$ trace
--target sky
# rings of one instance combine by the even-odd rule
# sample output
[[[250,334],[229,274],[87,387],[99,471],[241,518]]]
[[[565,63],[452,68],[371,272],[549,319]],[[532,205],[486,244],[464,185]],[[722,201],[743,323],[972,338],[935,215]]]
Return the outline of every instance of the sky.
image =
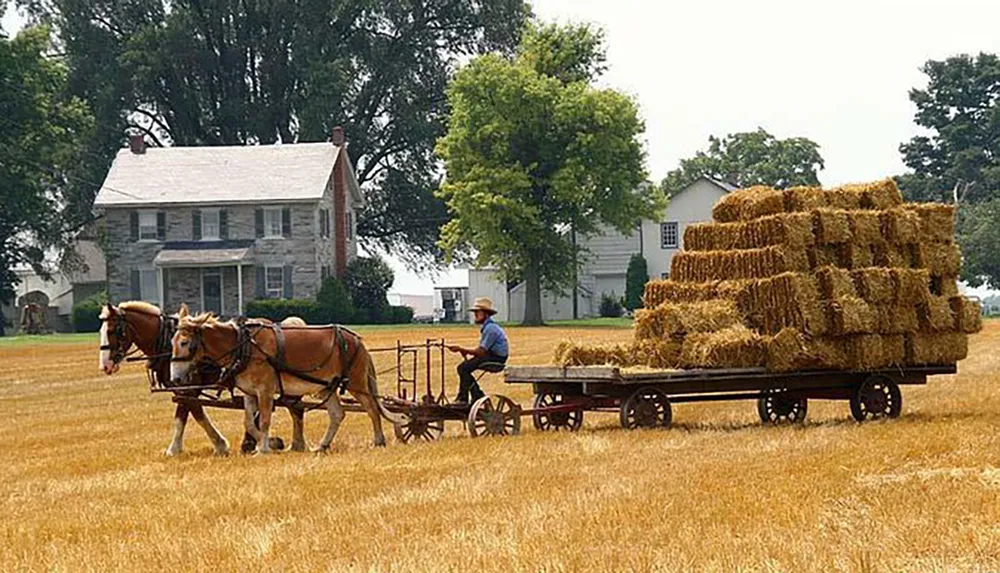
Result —
[[[691,0],[685,1],[593,0],[533,0],[534,12],[545,21],[594,23],[606,32],[608,70],[600,82],[636,97],[646,124],[647,167],[652,180],[658,181],[681,160],[707,147],[709,136],[763,128],[779,138],[804,136],[818,143],[827,167],[819,175],[823,185],[878,179],[905,171],[898,149],[900,144],[919,132],[913,121],[914,108],[908,98],[909,90],[927,83],[919,68],[929,59],[942,59],[961,53],[1000,52],[1000,1],[970,0]],[[397,278],[393,290],[409,294],[430,294],[432,279],[414,275],[393,260]],[[10,30],[11,14],[4,16],[5,29]]]

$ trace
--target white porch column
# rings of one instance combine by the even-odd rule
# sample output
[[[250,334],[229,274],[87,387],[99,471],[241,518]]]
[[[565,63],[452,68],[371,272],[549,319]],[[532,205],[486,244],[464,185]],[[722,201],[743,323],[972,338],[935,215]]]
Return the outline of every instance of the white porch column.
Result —
[[[237,265],[237,279],[238,301],[238,316],[242,316],[244,313],[243,286],[242,269],[243,265],[241,263]]]

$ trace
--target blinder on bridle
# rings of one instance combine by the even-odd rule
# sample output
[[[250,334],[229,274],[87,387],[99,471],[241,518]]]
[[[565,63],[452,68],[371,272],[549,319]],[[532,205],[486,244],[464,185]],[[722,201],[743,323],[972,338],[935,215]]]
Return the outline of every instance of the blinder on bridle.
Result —
[[[132,346],[133,342],[130,337],[129,329],[131,326],[126,319],[125,310],[119,309],[115,312],[118,316],[112,333],[115,337],[116,341],[116,345],[108,344],[103,344],[98,348],[102,351],[110,351],[110,355],[114,364],[119,364],[128,356],[128,349]],[[101,321],[106,323],[111,317],[101,318]]]

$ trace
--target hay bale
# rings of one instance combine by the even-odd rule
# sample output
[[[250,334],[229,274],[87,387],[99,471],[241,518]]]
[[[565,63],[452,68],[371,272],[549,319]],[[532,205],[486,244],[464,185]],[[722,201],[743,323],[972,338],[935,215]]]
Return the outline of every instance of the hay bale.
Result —
[[[833,244],[846,243],[851,241],[851,229],[850,222],[847,211],[832,209],[817,209],[812,211],[814,232],[815,232],[816,242],[820,244]]]
[[[904,334],[908,332],[916,331],[919,327],[919,321],[916,307],[911,305],[892,304],[888,305],[882,305],[875,307],[875,311],[878,325],[877,328],[878,333],[887,335],[894,334]]]
[[[909,245],[902,245],[886,242],[881,242],[873,245],[874,261],[874,266],[880,267],[901,268],[911,268],[911,250]]]
[[[880,215],[879,211],[870,211],[860,210],[848,212],[847,216],[849,221],[853,243],[854,242],[868,245],[882,243],[884,240]]]
[[[826,266],[816,271],[815,275],[816,277],[820,295],[824,299],[834,299],[847,296],[857,296],[858,294],[850,271],[832,266]]]
[[[961,253],[958,245],[951,243],[920,243],[914,246],[915,267],[928,269],[931,275],[954,276],[958,275],[961,269]]]
[[[895,302],[898,291],[895,281],[890,269],[886,268],[874,267],[870,268],[851,271],[850,275],[860,297],[871,304],[889,304]]]
[[[636,310],[634,317],[635,331],[634,335],[636,339],[649,340],[655,340],[664,338],[665,308],[665,303],[650,309],[645,308]]]
[[[981,304],[978,300],[964,297],[965,296],[954,296],[948,298],[952,313],[955,319],[954,330],[968,334],[980,332],[982,329],[982,317]]]
[[[741,288],[745,287],[746,281],[713,281],[697,283],[676,281],[668,279],[651,281],[646,284],[643,296],[643,303],[645,308],[653,308],[664,302],[695,302],[721,298],[734,298]]]
[[[795,212],[807,212],[819,208],[826,207],[827,203],[825,193],[821,188],[815,187],[797,186],[783,190],[784,204],[785,211],[790,213]]]
[[[890,269],[890,273],[896,286],[897,291],[896,300],[898,304],[912,306],[916,306],[924,302],[931,295],[929,287],[930,281],[930,274],[924,269]]]
[[[590,346],[568,341],[562,341],[557,346],[554,352],[554,363],[561,366],[578,366],[601,365],[627,366],[632,364],[633,356],[632,345],[614,344]]]
[[[874,266],[876,257],[876,249],[871,245],[848,243],[840,246],[841,254],[840,265],[841,267],[853,270],[866,268]]]
[[[819,245],[809,250],[810,267],[813,269],[819,269],[825,267],[837,267],[841,266],[842,253],[839,245]]]
[[[765,334],[775,334],[788,326],[815,335],[824,334],[828,328],[826,316],[819,301],[819,291],[813,277],[804,273],[785,273],[772,278],[750,282],[737,296],[737,305],[747,324]]]
[[[920,319],[920,329],[926,331],[934,331],[941,332],[953,330],[956,324],[956,318],[952,311],[952,307],[948,298],[930,295],[927,299],[918,306],[918,315]]]
[[[672,260],[671,275],[675,280],[686,282],[707,282],[717,280],[738,280],[770,277],[785,272],[805,271],[809,269],[808,253],[804,250],[785,246],[772,246],[758,249],[751,249],[728,251],[684,251],[675,255]]]
[[[643,365],[659,369],[668,369],[677,368],[679,364],[681,351],[683,344],[680,340],[637,340],[631,345],[632,357],[632,365]]]
[[[876,314],[870,305],[860,298],[853,296],[844,296],[836,299],[823,302],[828,318],[829,332],[836,335],[859,334],[868,334],[876,332],[878,325]]]
[[[905,362],[905,342],[903,334],[891,335],[868,334],[846,337],[839,342],[842,346],[847,368],[854,370],[868,370],[898,366]]]
[[[856,209],[887,210],[903,204],[902,194],[892,179],[886,179],[875,182],[843,185],[828,192],[828,205],[835,208]]]
[[[829,337],[811,337],[793,328],[783,330],[767,341],[767,350],[766,363],[769,370],[777,372],[824,369],[843,369],[848,368],[848,361],[842,339]]]
[[[751,220],[758,217],[779,213],[784,210],[784,199],[781,192],[765,186],[755,186],[731,192],[721,198],[712,209],[713,220],[717,222],[732,222],[742,220]]]
[[[936,333],[914,332],[905,335],[905,360],[908,365],[945,365],[955,363],[965,358],[968,353],[968,341],[966,333]]]
[[[956,276],[932,276],[930,278],[930,288],[932,294],[948,297],[952,297],[960,295]]]
[[[855,191],[849,189],[839,188],[826,191],[827,206],[828,208],[840,210],[856,210],[862,208],[862,195]]]
[[[765,362],[765,339],[755,332],[741,325],[737,325],[716,332],[693,334],[685,338],[682,346],[680,364],[686,368],[741,368],[762,366]]]
[[[880,214],[881,225],[884,238],[890,243],[896,245],[903,245],[917,242],[920,238],[919,232],[920,226],[920,218],[915,211],[903,208],[895,208],[890,210],[884,211]]]
[[[690,251],[704,251],[760,248],[775,245],[781,245],[805,247],[814,243],[811,217],[804,213],[782,214],[763,217],[752,221],[742,221],[730,223],[699,223],[688,226],[685,231],[684,240],[685,248]]]
[[[661,307],[663,315],[663,325],[662,334],[666,336],[672,336],[696,333],[714,332],[742,323],[741,316],[737,310],[735,300],[716,299],[707,301],[690,303],[664,303]]]
[[[918,216],[920,222],[919,227],[918,240],[934,242],[950,242],[954,240],[954,206],[938,203],[906,203],[904,207]]]

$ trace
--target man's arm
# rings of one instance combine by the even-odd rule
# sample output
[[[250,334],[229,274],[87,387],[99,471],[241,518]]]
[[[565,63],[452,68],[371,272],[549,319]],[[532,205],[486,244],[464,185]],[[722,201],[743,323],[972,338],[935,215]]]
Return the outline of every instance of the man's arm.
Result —
[[[466,348],[456,345],[445,345],[448,350],[462,354],[463,356],[470,355],[477,357],[481,357],[488,355],[486,349],[480,346],[473,348]]]

